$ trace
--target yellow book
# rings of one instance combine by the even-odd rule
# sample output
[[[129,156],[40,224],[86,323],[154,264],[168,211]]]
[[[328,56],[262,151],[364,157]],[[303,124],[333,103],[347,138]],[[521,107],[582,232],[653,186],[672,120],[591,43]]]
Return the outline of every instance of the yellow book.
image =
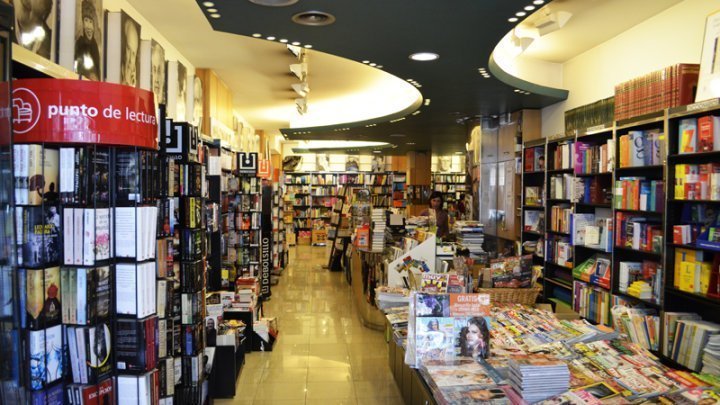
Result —
[[[675,173],[674,196],[675,199],[685,199],[685,189],[684,185],[686,168],[686,164],[677,164],[675,168],[676,173]]]
[[[696,273],[696,263],[683,261],[680,267],[679,284],[678,288],[682,291],[689,292],[695,292],[695,286],[694,288]]]
[[[705,294],[709,291],[710,285],[710,280],[712,272],[712,263],[708,262],[702,262],[700,266],[700,272],[699,281],[696,285],[696,292],[700,293]]]

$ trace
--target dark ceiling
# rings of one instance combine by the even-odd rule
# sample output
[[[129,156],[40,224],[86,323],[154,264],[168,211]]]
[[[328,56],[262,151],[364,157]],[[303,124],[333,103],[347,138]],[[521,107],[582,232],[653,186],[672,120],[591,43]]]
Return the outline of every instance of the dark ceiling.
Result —
[[[514,91],[516,87],[504,83],[494,77],[487,79],[480,75],[477,68],[487,69],[492,51],[498,43],[515,25],[507,21],[533,0],[303,0],[287,7],[271,7],[258,5],[246,0],[214,0],[215,7],[222,16],[216,19],[210,17],[202,0],[196,0],[215,30],[249,36],[256,32],[271,33],[279,38],[289,38],[312,45],[314,50],[325,52],[357,61],[369,60],[383,66],[384,70],[402,79],[412,78],[422,85],[420,91],[425,99],[431,99],[430,106],[420,106],[421,112],[396,122],[382,122],[367,128],[368,121],[333,127],[299,128],[281,130],[290,139],[338,139],[384,141],[399,145],[392,153],[401,153],[407,150],[431,150],[438,154],[447,154],[465,150],[467,132],[465,121],[479,116],[490,117],[526,108],[542,108],[560,101],[562,97],[535,94],[524,95]],[[296,24],[291,19],[294,14],[308,11],[320,11],[332,14],[337,20],[331,25],[315,27]],[[433,52],[441,55],[437,61],[419,62],[408,59],[410,54],[423,51]],[[391,134],[405,134],[407,137],[390,137]],[[338,127],[351,127],[345,131]]]

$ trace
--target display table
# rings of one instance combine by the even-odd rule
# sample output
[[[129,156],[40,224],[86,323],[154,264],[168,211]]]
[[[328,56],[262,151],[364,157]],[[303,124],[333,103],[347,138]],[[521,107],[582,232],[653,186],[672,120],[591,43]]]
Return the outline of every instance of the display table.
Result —
[[[351,278],[354,282],[350,284],[360,318],[364,326],[372,329],[381,331],[385,329],[386,317],[380,310],[367,300],[367,292],[369,287],[374,290],[375,286],[368,286],[368,272],[374,265],[383,260],[383,252],[375,252],[363,251],[353,247],[351,259]]]
[[[389,322],[386,322],[386,337],[388,345],[388,360],[390,369],[393,374],[396,383],[405,403],[412,405],[427,405],[438,404],[434,398],[429,387],[423,378],[417,370],[410,367],[404,362],[405,352],[405,348],[397,342],[393,337],[392,327]]]

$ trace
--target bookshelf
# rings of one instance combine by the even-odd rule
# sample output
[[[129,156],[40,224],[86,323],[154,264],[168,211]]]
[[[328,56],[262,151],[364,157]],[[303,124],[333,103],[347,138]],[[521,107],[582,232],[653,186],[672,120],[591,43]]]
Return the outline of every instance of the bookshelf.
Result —
[[[392,203],[391,207],[399,210],[403,214],[407,206],[406,189],[406,176],[405,172],[392,172]]]
[[[569,219],[572,215],[573,209],[571,203],[573,179],[573,168],[574,162],[572,158],[575,136],[547,139],[544,159],[545,163],[544,193],[546,202],[544,216],[545,230],[545,246],[543,250],[544,266],[543,272],[544,290],[545,299],[572,306],[573,275],[572,270],[574,261],[572,245],[570,235]]]
[[[544,270],[544,242],[545,220],[545,153],[546,143],[545,139],[540,139],[524,142],[522,156],[522,167],[521,218],[521,238],[522,254],[532,254],[534,266],[541,266]]]
[[[288,255],[286,235],[286,229],[284,223],[285,201],[282,188],[279,183],[273,181],[272,190],[272,218],[273,240],[273,268],[272,272],[274,276],[279,276],[287,265]]]
[[[669,270],[664,273],[664,298],[661,305],[664,310],[662,329],[666,333],[674,330],[676,314],[686,312],[696,313],[705,321],[720,323],[720,297],[718,269],[720,262],[720,248],[709,234],[717,225],[717,211],[720,206],[720,195],[715,180],[716,167],[720,166],[720,143],[718,137],[717,117],[720,113],[720,100],[713,99],[705,102],[667,109],[667,193],[664,251],[664,268]],[[663,338],[660,356],[667,361],[674,362],[697,371],[681,350],[676,354]]]
[[[444,207],[443,208],[449,211],[456,211],[456,206],[462,195],[463,195],[468,191],[467,186],[467,175],[463,173],[453,172],[432,172],[432,182],[431,186],[433,191],[439,192],[443,194]]]

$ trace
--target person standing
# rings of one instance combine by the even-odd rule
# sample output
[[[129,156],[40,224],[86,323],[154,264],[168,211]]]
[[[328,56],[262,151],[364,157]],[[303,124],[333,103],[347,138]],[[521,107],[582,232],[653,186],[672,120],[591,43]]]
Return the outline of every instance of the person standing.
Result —
[[[421,212],[420,216],[428,216],[430,219],[430,224],[435,224],[436,228],[436,237],[441,238],[448,236],[449,232],[449,215],[442,207],[443,205],[442,194],[434,190],[430,196],[430,207],[422,212]]]

